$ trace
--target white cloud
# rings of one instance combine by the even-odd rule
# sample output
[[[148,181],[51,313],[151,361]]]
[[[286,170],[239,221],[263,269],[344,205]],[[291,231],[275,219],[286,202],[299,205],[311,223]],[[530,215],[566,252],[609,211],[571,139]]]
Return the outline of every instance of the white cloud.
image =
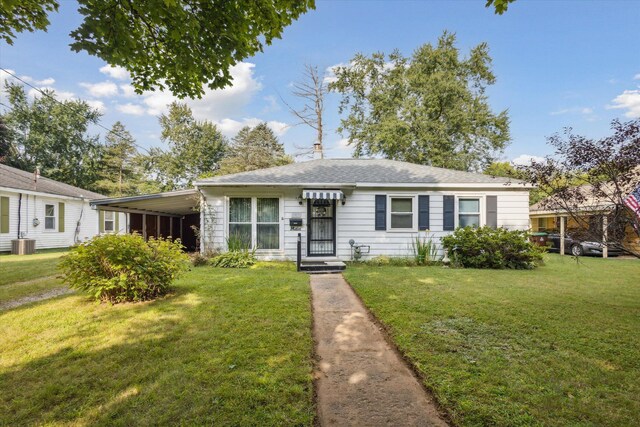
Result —
[[[281,108],[275,96],[271,95],[268,95],[263,98],[266,102],[266,106],[263,108],[262,113],[267,113],[272,112],[279,111]]]
[[[542,162],[546,159],[540,156],[525,154],[523,154],[513,159],[512,162],[515,165],[530,165],[533,161],[538,162]]]
[[[230,137],[235,136],[239,130],[246,126],[253,127],[263,122],[263,120],[256,118],[245,118],[240,121],[226,118],[214,122],[223,134]],[[284,135],[289,129],[289,124],[277,121],[268,121],[267,124],[274,132],[278,136]]]
[[[106,108],[105,104],[101,101],[97,100],[86,100],[87,104],[98,111],[103,114],[106,112]]]
[[[80,86],[86,89],[89,94],[95,97],[110,97],[118,95],[118,86],[114,83],[110,81],[104,81],[106,82],[94,83],[80,83]]]
[[[201,99],[190,99],[180,100],[169,92],[161,91],[145,92],[143,102],[146,106],[149,115],[158,115],[167,111],[167,106],[174,101],[184,102],[192,109],[194,117],[201,120],[205,119],[214,121],[229,117],[237,116],[243,112],[244,107],[250,103],[254,95],[262,89],[262,85],[254,76],[254,70],[255,64],[242,62],[229,69],[233,78],[233,86],[216,90],[206,89]]]
[[[634,80],[640,80],[640,73],[639,73],[634,76]]]
[[[131,115],[140,116],[145,114],[145,109],[141,106],[136,104],[130,103],[125,103],[127,104],[122,104],[117,106],[116,109],[121,112],[125,114]]]
[[[56,80],[50,77],[42,80],[38,80],[30,76],[24,75],[19,77],[21,78],[21,79],[28,83],[38,86],[50,86],[54,84]]]
[[[619,95],[611,101],[614,105],[607,105],[606,108],[609,109],[623,109],[627,110],[624,115],[629,118],[640,118],[640,90],[626,90],[621,94]]]
[[[133,86],[129,84],[121,84],[120,87],[122,95],[123,96],[127,98],[132,98],[138,96]]]
[[[55,88],[47,86],[43,86],[38,88],[39,90],[32,88],[27,91],[27,95],[31,98],[34,98],[43,95],[38,91],[40,90],[44,91],[45,90],[51,90],[55,92],[55,98],[59,100],[59,101],[63,101],[76,100],[77,98],[73,92],[56,90]]]
[[[570,108],[566,108],[554,111],[551,112],[550,115],[554,115],[574,114],[591,115],[594,113],[594,109],[589,107],[572,107]]]
[[[339,63],[334,65],[330,66],[325,69],[323,82],[326,84],[332,83],[337,81],[337,76],[336,78],[335,71],[340,67],[345,67],[349,65],[350,64],[344,63]]]
[[[100,68],[100,72],[107,75],[112,78],[119,80],[124,80],[129,78],[129,73],[125,68],[118,66],[112,67],[114,66],[106,65]]]

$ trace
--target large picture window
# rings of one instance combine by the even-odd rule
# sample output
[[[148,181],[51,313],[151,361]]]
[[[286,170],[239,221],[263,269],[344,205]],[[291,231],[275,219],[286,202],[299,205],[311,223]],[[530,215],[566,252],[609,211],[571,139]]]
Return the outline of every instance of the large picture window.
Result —
[[[480,227],[480,200],[477,198],[459,198],[458,201],[458,211],[459,227],[464,227],[468,226],[475,227]]]
[[[231,198],[229,201],[229,239],[240,241],[246,246],[252,246],[252,233],[251,210],[252,198]]]
[[[250,247],[254,247],[259,250],[269,250],[280,249],[280,200],[277,198],[256,198],[245,197],[241,198],[229,198],[229,234],[230,238],[241,241],[244,246]]]
[[[390,224],[390,229],[413,229],[413,198],[409,197],[391,197]]]
[[[45,230],[55,230],[56,228],[56,216],[55,205],[51,204],[45,204]]]
[[[257,238],[257,249],[279,249],[279,198],[257,198],[257,230],[256,234]]]

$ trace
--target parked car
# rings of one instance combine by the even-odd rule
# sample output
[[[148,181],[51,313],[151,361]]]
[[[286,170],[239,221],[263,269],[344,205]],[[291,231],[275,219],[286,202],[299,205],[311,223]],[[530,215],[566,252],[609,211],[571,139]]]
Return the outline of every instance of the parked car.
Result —
[[[564,235],[565,254],[570,254],[576,256],[592,255],[595,256],[602,256],[604,246],[600,242],[586,241],[575,238],[568,234]],[[550,233],[547,237],[547,243],[549,247],[549,252],[560,252],[560,233]],[[608,256],[617,256],[621,254],[620,249],[608,247]]]

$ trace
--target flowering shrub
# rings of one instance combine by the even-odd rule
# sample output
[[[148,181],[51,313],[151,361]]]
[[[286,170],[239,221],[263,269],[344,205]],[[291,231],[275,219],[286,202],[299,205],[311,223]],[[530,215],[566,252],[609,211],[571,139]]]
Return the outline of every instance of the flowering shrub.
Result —
[[[69,254],[63,257],[60,265],[63,281],[73,288],[90,293],[95,299],[113,303],[150,300],[166,294],[172,281],[189,268],[189,258],[182,250],[180,240],[150,239],[146,242],[143,237],[137,234],[108,234],[98,236],[87,242],[72,248]]]

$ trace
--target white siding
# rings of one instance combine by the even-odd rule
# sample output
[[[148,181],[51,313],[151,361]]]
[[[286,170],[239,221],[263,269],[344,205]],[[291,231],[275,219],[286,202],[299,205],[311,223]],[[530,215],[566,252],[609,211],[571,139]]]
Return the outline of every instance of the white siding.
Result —
[[[350,239],[355,240],[357,244],[370,245],[371,251],[367,258],[384,255],[389,256],[410,256],[412,252],[412,242],[415,236],[428,234],[438,241],[442,236],[451,233],[443,230],[443,195],[454,195],[458,197],[479,197],[481,204],[481,223],[485,224],[485,195],[497,195],[498,205],[498,226],[510,229],[528,229],[528,192],[509,189],[494,191],[433,191],[421,190],[357,189],[344,191],[347,197],[346,204],[337,203],[336,216],[336,255],[339,259],[348,260],[351,256]],[[285,189],[206,187],[202,189],[211,212],[215,212],[216,218],[215,225],[209,233],[205,232],[203,240],[214,243],[210,247],[224,251],[227,234],[227,197],[241,196],[250,197],[280,197],[282,201],[281,222],[281,235],[283,239],[280,251],[257,252],[262,259],[295,259],[297,236],[300,232],[302,239],[302,255],[306,257],[306,229],[307,221],[306,202],[301,205],[297,198],[301,193],[302,188],[291,188]],[[415,229],[408,231],[389,230],[389,222],[385,231],[375,230],[375,198],[376,194],[395,195],[416,198],[414,217]],[[417,195],[430,195],[430,231],[426,232],[417,230]],[[298,217],[303,218],[303,226],[301,230],[291,230],[289,226],[289,218]]]
[[[87,200],[43,194],[23,194],[20,211],[20,230],[24,237],[36,240],[36,249],[59,248],[69,247],[78,242],[88,240],[99,233],[99,215],[97,210],[91,209]],[[11,240],[18,238],[18,220],[19,192],[0,191],[0,196],[7,196],[10,200],[9,233],[0,233],[0,252],[11,251]],[[56,230],[45,230],[45,204],[52,204],[56,206]],[[60,202],[65,203],[65,228],[64,232],[57,231],[58,225],[57,209]],[[119,232],[125,232],[127,219],[125,213],[119,213]],[[33,223],[35,218],[39,219],[40,224],[34,227]],[[76,228],[78,228],[77,241],[76,237]]]

